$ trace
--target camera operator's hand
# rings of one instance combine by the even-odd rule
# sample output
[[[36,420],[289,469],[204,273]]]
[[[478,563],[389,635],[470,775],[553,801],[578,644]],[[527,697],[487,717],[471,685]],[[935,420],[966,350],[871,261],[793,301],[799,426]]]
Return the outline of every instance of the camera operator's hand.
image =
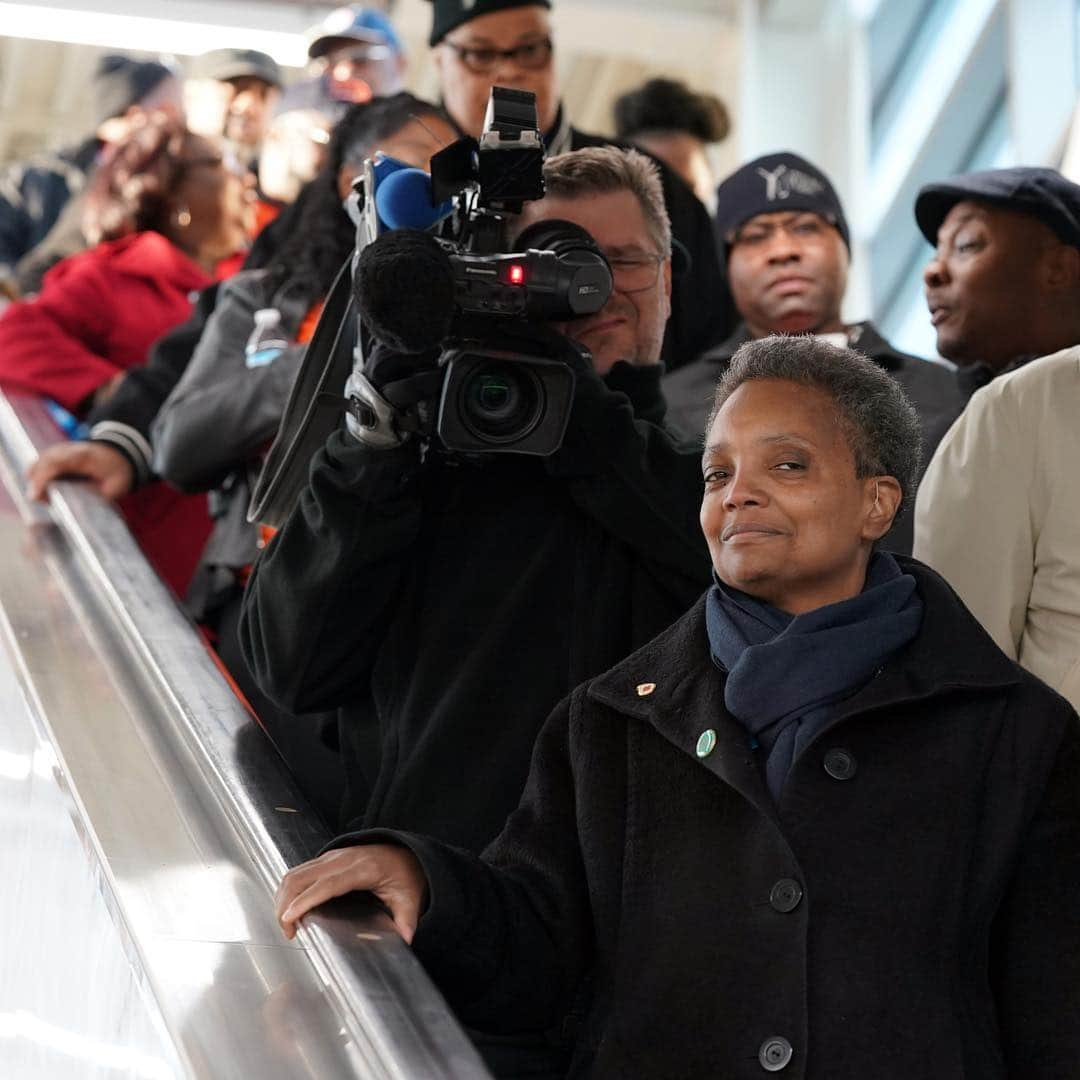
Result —
[[[105,499],[116,500],[131,492],[135,481],[135,471],[131,463],[123,453],[103,442],[95,441],[75,441],[57,444],[46,449],[28,470],[27,494],[34,501],[46,501],[49,484],[60,478],[86,479]]]
[[[354,368],[346,384],[345,395],[348,404],[346,420],[349,433],[359,442],[372,449],[390,449],[401,445],[415,434],[424,433],[430,428],[432,408],[441,387],[441,373],[438,366],[439,349],[417,354],[401,354],[378,342],[371,350],[361,369]]]
[[[381,844],[335,849],[290,870],[282,880],[275,897],[275,910],[284,935],[290,939],[295,936],[297,923],[307,912],[328,900],[355,891],[370,891],[389,909],[396,928],[406,943],[411,943],[427,896],[427,880],[419,860],[407,848]]]

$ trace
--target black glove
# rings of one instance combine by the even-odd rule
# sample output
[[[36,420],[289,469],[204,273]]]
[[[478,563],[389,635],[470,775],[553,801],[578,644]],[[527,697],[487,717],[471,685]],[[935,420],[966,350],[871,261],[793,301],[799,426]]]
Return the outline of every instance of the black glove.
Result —
[[[429,434],[434,422],[434,405],[442,383],[442,373],[438,365],[440,350],[436,349],[419,354],[402,354],[376,342],[360,365],[355,365],[345,387],[347,407],[346,428],[354,438],[372,448],[387,449],[400,446],[415,434]]]

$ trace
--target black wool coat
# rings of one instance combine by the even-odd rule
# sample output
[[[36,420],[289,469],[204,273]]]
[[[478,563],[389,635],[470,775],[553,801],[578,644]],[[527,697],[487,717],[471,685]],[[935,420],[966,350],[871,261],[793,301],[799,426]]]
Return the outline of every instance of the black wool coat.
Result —
[[[754,1080],[772,1071],[801,1080],[1059,1080],[1080,1075],[1080,730],[1070,705],[1002,654],[939,576],[912,559],[899,560],[916,577],[926,613],[920,634],[850,698],[795,762],[778,805],[770,798],[746,733],[723,707],[724,675],[709,658],[702,604],[631,658],[581,687],[556,711],[540,735],[524,800],[482,860],[413,835],[370,833],[340,838],[338,845],[392,840],[412,847],[430,878],[430,902],[413,947],[464,1021],[504,1032],[554,1024],[585,1002],[571,1076]]]

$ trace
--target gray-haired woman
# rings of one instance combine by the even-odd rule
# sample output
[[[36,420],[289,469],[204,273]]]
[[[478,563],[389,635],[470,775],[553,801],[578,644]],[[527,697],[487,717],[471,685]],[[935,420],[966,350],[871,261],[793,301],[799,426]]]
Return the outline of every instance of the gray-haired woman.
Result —
[[[911,488],[920,440],[914,414],[892,379],[858,355],[806,338],[768,338],[743,346],[720,382],[703,458],[705,490],[701,518],[715,568],[715,585],[682,620],[619,666],[581,687],[552,716],[540,736],[523,802],[481,860],[410,834],[381,831],[342,836],[328,853],[290,872],[279,891],[279,918],[290,937],[303,913],[334,894],[368,888],[380,897],[465,1022],[496,1031],[553,1030],[574,1012],[584,1016],[573,1053],[572,1075],[739,1078],[774,1072],[805,1078],[890,1080],[1077,1076],[1080,1069],[1080,915],[1080,728],[1068,704],[1002,654],[941,578],[916,561],[874,551]]]

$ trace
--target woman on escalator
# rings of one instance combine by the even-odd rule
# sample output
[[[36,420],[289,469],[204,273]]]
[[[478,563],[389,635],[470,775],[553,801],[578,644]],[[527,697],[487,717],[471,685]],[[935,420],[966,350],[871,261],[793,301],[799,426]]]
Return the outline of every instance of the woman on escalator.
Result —
[[[421,836],[388,830],[351,833],[287,875],[278,893],[278,917],[289,938],[306,912],[334,895],[369,889],[381,900],[464,1023],[495,1033],[576,1033],[571,1076],[728,1079],[776,1073],[811,1080],[1055,1080],[1079,1075],[1080,927],[1075,900],[1080,868],[1080,725],[1070,704],[1005,656],[938,575],[919,562],[876,549],[915,484],[919,450],[917,417],[894,381],[864,357],[811,338],[773,337],[743,345],[719,382],[704,451],[701,523],[713,559],[714,584],[684,618],[623,663],[577,689],[541,730],[522,803],[481,858]]]
[[[194,295],[213,282],[219,264],[247,245],[253,193],[245,174],[214,142],[188,132],[177,119],[154,113],[98,167],[87,197],[86,233],[97,241],[88,251],[67,258],[47,273],[37,298],[9,305],[0,316],[0,388],[8,392],[24,392],[52,400],[77,419],[110,394],[127,369],[144,363],[154,339],[188,317]],[[189,498],[156,483],[131,495],[120,504],[137,539],[166,582],[181,596],[186,590],[210,528],[205,497]],[[127,493],[122,486],[103,493],[114,498]]]

